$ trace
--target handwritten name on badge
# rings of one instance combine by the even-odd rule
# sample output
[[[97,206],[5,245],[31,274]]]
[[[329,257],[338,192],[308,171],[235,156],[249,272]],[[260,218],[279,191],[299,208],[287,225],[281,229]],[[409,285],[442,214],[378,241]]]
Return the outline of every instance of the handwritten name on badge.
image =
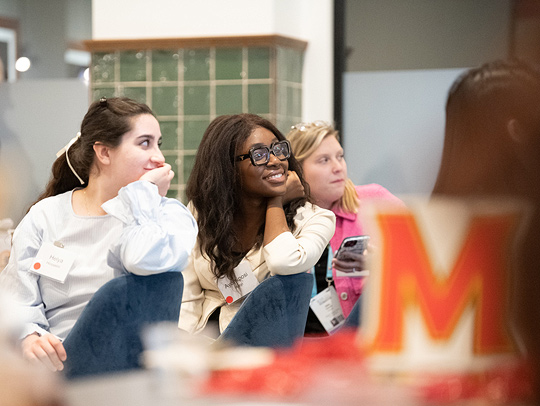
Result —
[[[62,283],[64,283],[66,277],[70,270],[75,259],[75,255],[60,246],[50,243],[44,243],[38,252],[30,270],[35,273],[52,279]]]
[[[248,261],[243,261],[234,269],[235,275],[235,279],[238,283],[238,287],[236,287],[233,281],[226,277],[223,277],[217,280],[218,287],[227,303],[230,304],[245,296],[253,290],[259,283],[252,271]]]

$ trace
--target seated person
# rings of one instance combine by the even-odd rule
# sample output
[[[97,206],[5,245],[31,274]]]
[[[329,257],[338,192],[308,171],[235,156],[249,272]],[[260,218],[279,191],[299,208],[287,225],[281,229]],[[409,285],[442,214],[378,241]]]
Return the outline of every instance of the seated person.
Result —
[[[20,304],[25,324],[22,336],[22,349],[25,358],[43,363],[53,370],[62,370],[66,354],[62,342],[68,335],[88,302],[97,290],[108,281],[127,272],[139,275],[149,275],[168,271],[179,272],[184,268],[196,238],[197,228],[194,218],[178,200],[165,198],[174,174],[160,151],[161,135],[159,124],[148,106],[126,98],[102,99],[91,104],[81,124],[81,131],[58,155],[52,169],[52,177],[45,190],[15,230],[9,263],[0,276],[0,285],[10,290]]]
[[[312,271],[314,275],[314,286],[313,297],[331,285],[335,287],[343,315],[336,318],[341,322],[348,316],[361,294],[364,278],[354,274],[364,269],[364,255],[352,252],[344,253],[345,258],[341,260],[333,257],[345,237],[364,235],[359,211],[363,202],[372,199],[382,200],[400,205],[404,204],[381,185],[374,184],[355,186],[347,175],[347,167],[343,150],[338,139],[338,132],[329,124],[319,121],[311,123],[303,123],[293,126],[287,137],[291,144],[293,153],[301,165],[313,199],[318,206],[332,211],[336,217],[336,229],[329,246],[324,252]],[[326,335],[327,331],[313,311],[309,309],[306,334],[319,334]],[[335,271],[341,271],[341,275],[348,272],[351,276],[337,276]],[[333,328],[337,327],[334,322]]]
[[[334,233],[335,217],[333,213],[310,203],[300,165],[291,153],[289,143],[278,129],[266,119],[252,114],[242,114],[217,117],[208,127],[199,146],[193,170],[189,179],[186,192],[199,226],[197,242],[187,267],[183,274],[185,283],[178,327],[191,333],[200,333],[205,327],[211,315],[219,313],[219,328],[222,333],[240,307],[244,297],[260,282],[273,275],[287,275],[305,272],[315,265]],[[241,279],[243,288],[237,290]]]

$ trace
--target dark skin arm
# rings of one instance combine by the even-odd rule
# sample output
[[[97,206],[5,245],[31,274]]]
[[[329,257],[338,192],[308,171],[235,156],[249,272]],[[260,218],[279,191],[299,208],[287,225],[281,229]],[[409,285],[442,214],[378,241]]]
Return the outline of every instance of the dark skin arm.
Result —
[[[279,235],[285,232],[290,231],[288,226],[283,208],[283,205],[296,198],[304,196],[304,189],[297,175],[294,171],[289,171],[287,178],[287,189],[285,194],[281,196],[276,196],[268,199],[267,203],[265,229],[264,231],[263,244],[265,245],[269,243]]]

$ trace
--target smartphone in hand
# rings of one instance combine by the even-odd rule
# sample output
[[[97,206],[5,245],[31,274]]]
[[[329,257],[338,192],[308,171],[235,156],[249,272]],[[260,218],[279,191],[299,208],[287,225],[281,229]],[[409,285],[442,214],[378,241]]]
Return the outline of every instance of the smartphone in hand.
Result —
[[[361,235],[359,236],[353,236],[344,238],[338,250],[334,256],[338,259],[347,261],[347,257],[343,254],[346,252],[353,252],[359,254],[363,254],[365,251],[367,249],[370,237],[367,235]],[[364,269],[359,269],[355,271],[347,272],[336,270],[336,276],[357,277],[364,277],[369,275],[369,271]]]
[[[335,256],[338,259],[342,260],[346,260],[343,254],[346,252],[352,252],[360,254],[363,254],[366,249],[367,249],[370,237],[367,235],[363,235],[359,236],[353,236],[344,238]]]

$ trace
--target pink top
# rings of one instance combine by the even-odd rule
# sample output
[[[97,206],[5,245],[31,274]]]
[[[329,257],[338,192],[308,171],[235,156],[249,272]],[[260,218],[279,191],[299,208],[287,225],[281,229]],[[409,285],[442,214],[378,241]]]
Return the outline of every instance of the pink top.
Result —
[[[332,210],[336,216],[336,227],[335,232],[330,242],[333,253],[337,251],[343,239],[350,236],[363,235],[363,229],[360,220],[362,203],[368,200],[383,200],[386,202],[393,202],[399,205],[405,205],[402,201],[392,194],[385,188],[377,184],[369,184],[355,187],[360,202],[360,206],[357,213],[346,213],[340,210],[332,208]],[[333,268],[333,277],[335,286],[345,318],[347,317],[361,294],[365,278],[351,277],[336,277],[336,272]]]

